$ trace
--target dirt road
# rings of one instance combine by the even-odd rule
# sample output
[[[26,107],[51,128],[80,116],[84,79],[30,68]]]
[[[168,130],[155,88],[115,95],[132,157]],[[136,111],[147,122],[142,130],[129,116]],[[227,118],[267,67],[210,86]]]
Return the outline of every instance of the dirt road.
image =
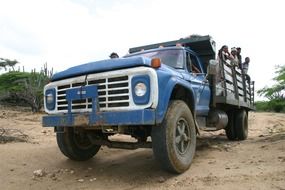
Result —
[[[236,189],[270,189],[285,190],[285,114],[265,113],[250,113],[249,122],[249,138],[245,141],[228,141],[223,131],[204,133],[199,137],[195,159],[189,170],[181,175],[174,175],[162,171],[153,157],[152,149],[139,149],[134,151],[126,150],[102,148],[94,158],[85,162],[76,162],[69,160],[61,154],[57,146],[53,129],[45,129],[41,127],[41,114],[33,114],[27,111],[19,111],[19,109],[6,108],[0,107],[0,190],[19,189],[35,189],[39,190],[52,189],[122,189],[126,190],[137,189],[217,189],[221,190]]]

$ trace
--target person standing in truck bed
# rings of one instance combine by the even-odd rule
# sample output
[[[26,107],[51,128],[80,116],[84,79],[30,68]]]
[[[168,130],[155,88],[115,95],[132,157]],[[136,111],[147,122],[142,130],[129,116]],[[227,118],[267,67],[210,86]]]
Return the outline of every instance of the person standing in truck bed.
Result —
[[[234,46],[232,49],[231,47],[231,58],[230,56],[231,61],[231,65],[234,66],[238,66],[239,60],[237,54],[237,50]]]
[[[247,57],[246,56],[245,61],[242,65],[243,70],[244,74],[247,74],[249,65],[250,59],[251,58]]]
[[[230,60],[230,54],[228,50],[228,46],[227,45],[223,45],[219,51],[218,52],[218,60],[222,60],[224,62],[228,62],[226,61]]]
[[[235,48],[237,49],[237,54],[238,62],[238,66],[242,71],[242,62],[241,49],[240,47]]]

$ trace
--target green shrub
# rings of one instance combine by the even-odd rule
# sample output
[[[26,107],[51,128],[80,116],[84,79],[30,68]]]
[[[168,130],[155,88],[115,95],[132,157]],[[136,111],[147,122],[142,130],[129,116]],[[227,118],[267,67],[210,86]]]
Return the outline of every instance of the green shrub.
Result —
[[[285,113],[285,100],[283,99],[272,99],[274,100],[266,101],[259,101],[255,103],[256,107],[256,110],[259,111],[264,111],[277,112],[281,112]]]
[[[12,71],[14,72],[3,73],[5,74],[0,75],[0,98],[2,101],[4,100],[12,102],[20,103],[24,103],[30,106],[33,112],[39,112],[43,105],[43,89],[45,84],[49,81],[49,77],[43,72],[37,73],[39,72],[33,72],[29,73],[25,72],[16,72]]]

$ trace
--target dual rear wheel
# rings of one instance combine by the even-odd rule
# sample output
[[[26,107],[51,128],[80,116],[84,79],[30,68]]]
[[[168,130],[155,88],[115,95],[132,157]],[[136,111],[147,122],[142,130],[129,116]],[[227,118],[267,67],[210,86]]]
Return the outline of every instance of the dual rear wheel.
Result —
[[[227,137],[230,140],[243,140],[247,139],[248,135],[248,114],[246,110],[242,109],[237,109],[239,110],[231,110],[227,112],[228,118],[228,124],[226,128],[225,129]]]

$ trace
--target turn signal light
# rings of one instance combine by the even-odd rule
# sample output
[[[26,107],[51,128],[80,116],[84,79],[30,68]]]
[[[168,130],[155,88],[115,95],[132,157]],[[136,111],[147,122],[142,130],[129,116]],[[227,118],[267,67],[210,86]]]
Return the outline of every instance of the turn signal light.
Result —
[[[151,67],[155,68],[159,68],[161,66],[161,62],[160,58],[153,58],[151,61]]]

